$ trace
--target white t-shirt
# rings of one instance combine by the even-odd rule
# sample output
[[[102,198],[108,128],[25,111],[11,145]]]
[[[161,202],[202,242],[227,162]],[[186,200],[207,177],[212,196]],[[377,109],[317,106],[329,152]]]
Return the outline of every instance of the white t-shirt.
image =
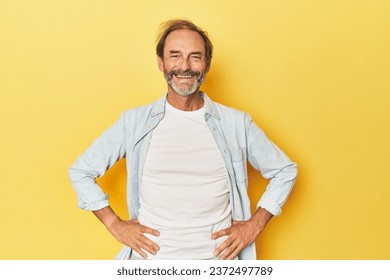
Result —
[[[227,237],[222,237],[217,240],[211,240],[212,233],[231,226],[231,212],[226,168],[222,156],[216,143],[204,118],[204,108],[194,111],[182,111],[175,108],[167,102],[165,116],[153,132],[144,167],[140,190],[140,199],[139,222],[144,225],[160,230],[160,236],[156,237],[148,234],[145,235],[160,246],[160,251],[154,256],[146,252],[149,259],[208,259],[214,257],[213,252]]]

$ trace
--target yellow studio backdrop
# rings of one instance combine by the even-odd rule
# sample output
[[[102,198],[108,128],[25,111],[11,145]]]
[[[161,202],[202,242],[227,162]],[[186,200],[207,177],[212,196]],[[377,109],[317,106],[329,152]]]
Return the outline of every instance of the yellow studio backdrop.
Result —
[[[390,78],[390,2],[370,0],[318,1],[307,0],[251,1],[109,1],[54,1],[0,0],[0,181],[1,185],[0,222],[0,259],[112,259],[121,247],[92,213],[76,208],[76,196],[68,178],[67,169],[89,145],[127,109],[154,101],[166,91],[165,81],[157,66],[154,47],[158,26],[162,21],[175,17],[186,17],[208,30],[216,49],[211,69],[203,88],[214,100],[250,113],[267,135],[299,165],[299,178],[281,216],[273,219],[257,242],[259,259],[390,259],[390,253]],[[125,193],[125,164],[121,161],[98,182],[109,193],[112,207],[126,219],[126,203],[120,199]],[[267,182],[250,169],[250,194],[252,202],[257,202]]]

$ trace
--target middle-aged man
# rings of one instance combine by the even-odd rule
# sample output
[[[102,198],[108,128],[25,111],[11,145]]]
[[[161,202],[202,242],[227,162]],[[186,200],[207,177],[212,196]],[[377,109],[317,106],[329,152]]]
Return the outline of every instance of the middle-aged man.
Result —
[[[163,24],[156,48],[159,69],[163,72],[168,85],[168,91],[162,98],[151,104],[126,111],[115,124],[105,131],[68,170],[77,194],[80,208],[92,211],[118,241],[125,245],[116,259],[256,259],[255,241],[273,215],[281,214],[281,206],[285,203],[292,188],[297,174],[296,165],[277,147],[271,142],[247,114],[211,101],[209,97],[199,89],[210,67],[213,47],[206,32],[187,20],[171,20]],[[94,180],[101,176],[120,159],[125,157],[128,175],[127,184],[127,199],[131,220],[121,220],[108,204],[108,198]],[[265,177],[270,180],[266,190],[257,205],[257,210],[252,216],[247,191],[247,161]]]

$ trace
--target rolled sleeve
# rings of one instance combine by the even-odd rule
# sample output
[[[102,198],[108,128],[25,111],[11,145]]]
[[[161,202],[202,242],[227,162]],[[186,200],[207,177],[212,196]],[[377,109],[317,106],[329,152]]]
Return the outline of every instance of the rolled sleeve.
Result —
[[[297,174],[297,165],[293,161],[290,165],[284,168],[273,177],[270,181],[265,192],[258,203],[256,207],[261,207],[267,209],[272,215],[277,216],[282,213],[282,207],[287,200],[291,192],[294,185]]]
[[[70,179],[77,195],[79,208],[87,210],[99,210],[109,205],[108,199],[108,195],[103,192],[96,182],[96,178],[104,175],[106,171],[114,165],[117,161],[125,156],[125,143],[124,139],[125,131],[125,118],[123,113],[119,120],[109,128],[98,138],[92,144],[76,161],[68,170]]]
[[[281,214],[283,205],[287,200],[292,190],[297,176],[297,164],[291,161],[288,156],[281,151],[272,141],[268,139],[262,130],[248,117],[247,121],[248,151],[248,159],[252,166],[261,172],[263,177],[270,180],[265,192],[256,206],[264,208],[271,213],[276,216]]]
[[[276,216],[280,215],[282,211],[280,205],[276,203],[272,200],[268,199],[267,198],[263,196],[260,200],[257,205],[257,208],[261,208],[260,207],[265,209],[273,215]]]

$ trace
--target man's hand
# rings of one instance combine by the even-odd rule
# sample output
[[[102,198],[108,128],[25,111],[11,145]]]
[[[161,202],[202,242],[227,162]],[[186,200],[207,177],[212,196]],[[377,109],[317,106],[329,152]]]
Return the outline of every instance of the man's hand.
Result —
[[[243,249],[249,245],[254,242],[264,229],[266,225],[273,215],[263,208],[259,208],[257,212],[253,215],[251,219],[247,221],[233,221],[231,227],[221,230],[212,234],[212,239],[216,239],[223,236],[228,236],[228,238],[215,250],[214,255],[223,260],[227,259],[230,260],[234,259]]]
[[[221,259],[226,259],[230,260],[235,258],[239,253],[243,249],[250,244],[254,242],[259,235],[263,229],[259,228],[254,228],[249,221],[243,222],[238,221],[234,221],[231,227],[221,230],[212,234],[212,239],[216,239],[223,236],[228,236],[228,238],[215,250],[214,255],[219,257]]]
[[[144,235],[146,233],[151,234],[155,236],[159,236],[159,231],[146,226],[140,224],[137,219],[127,221],[119,220],[114,223],[110,226],[109,230],[116,239],[120,242],[130,247],[143,257],[147,259],[147,254],[143,251],[147,251],[151,254],[155,255],[159,249],[159,246]]]
[[[134,219],[133,220],[125,221],[121,220],[115,213],[110,206],[92,212],[98,217],[98,218],[106,227],[111,234],[121,243],[130,247],[143,257],[147,258],[145,251],[155,255],[159,249],[159,246],[144,235],[146,233],[156,236],[160,235],[159,231],[146,226],[140,224],[138,220]]]

